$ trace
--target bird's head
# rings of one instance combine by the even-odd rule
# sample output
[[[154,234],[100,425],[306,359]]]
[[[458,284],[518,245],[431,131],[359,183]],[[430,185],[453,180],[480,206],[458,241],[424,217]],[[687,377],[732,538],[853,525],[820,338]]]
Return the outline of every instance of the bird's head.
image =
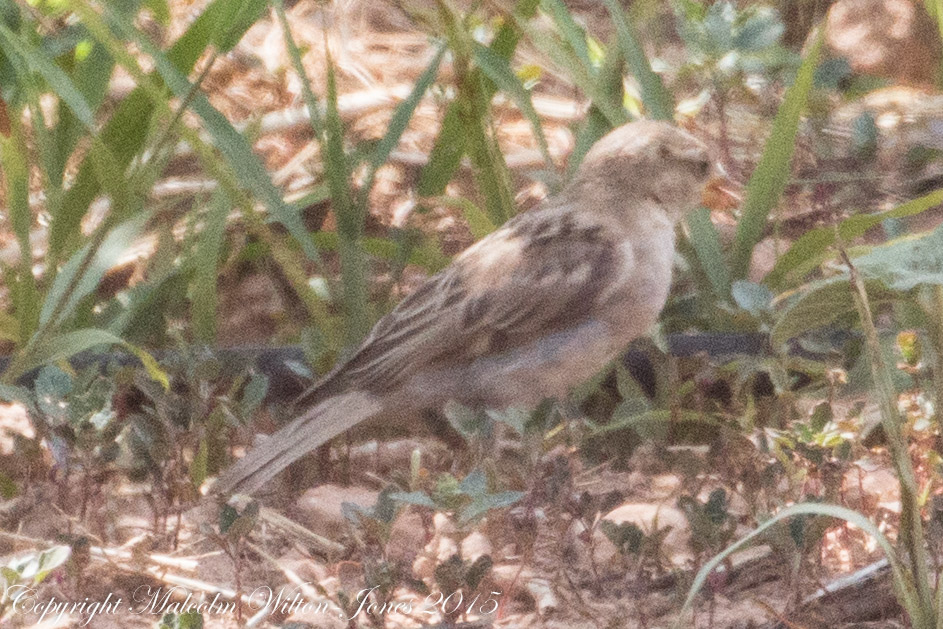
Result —
[[[672,221],[678,221],[699,204],[703,190],[710,179],[718,174],[716,167],[705,144],[689,133],[667,122],[653,121],[637,121],[618,127],[599,140],[586,155],[580,166],[572,185],[580,190],[581,195],[589,195],[609,212],[626,212],[629,219],[637,211],[650,211],[653,203],[662,209]]]

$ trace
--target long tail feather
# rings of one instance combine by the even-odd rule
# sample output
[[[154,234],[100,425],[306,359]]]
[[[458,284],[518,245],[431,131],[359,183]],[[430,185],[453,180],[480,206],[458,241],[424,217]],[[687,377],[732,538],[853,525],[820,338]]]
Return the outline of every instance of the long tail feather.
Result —
[[[368,393],[357,391],[332,397],[313,407],[287,425],[277,431],[222,474],[211,490],[219,497],[234,494],[251,494],[259,490],[270,480],[297,459],[360,423],[378,414],[383,408],[380,398]]]

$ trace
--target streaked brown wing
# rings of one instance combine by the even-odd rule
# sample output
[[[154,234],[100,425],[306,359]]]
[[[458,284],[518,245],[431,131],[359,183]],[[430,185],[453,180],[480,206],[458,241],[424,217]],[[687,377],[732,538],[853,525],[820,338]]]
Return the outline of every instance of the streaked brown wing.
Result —
[[[451,266],[427,281],[378,322],[358,351],[303,397],[302,404],[353,388],[379,392],[391,390],[419,370],[457,364],[519,347],[561,329],[578,324],[588,317],[624,264],[618,244],[606,238],[599,227],[580,225],[566,215],[537,212],[519,216],[460,256]]]

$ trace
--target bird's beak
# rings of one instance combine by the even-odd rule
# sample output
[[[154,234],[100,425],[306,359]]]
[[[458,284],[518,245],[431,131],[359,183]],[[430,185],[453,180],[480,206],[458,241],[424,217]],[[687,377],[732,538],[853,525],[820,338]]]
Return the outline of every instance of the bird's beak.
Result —
[[[727,176],[721,165],[717,164],[713,175],[703,187],[701,197],[702,204],[710,210],[729,211],[739,207],[742,201],[742,187]]]

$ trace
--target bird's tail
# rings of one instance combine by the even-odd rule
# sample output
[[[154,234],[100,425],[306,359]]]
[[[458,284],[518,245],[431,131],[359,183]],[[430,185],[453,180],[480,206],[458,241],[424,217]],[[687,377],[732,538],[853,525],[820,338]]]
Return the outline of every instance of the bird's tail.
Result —
[[[290,423],[277,431],[224,472],[212,488],[212,492],[218,496],[226,496],[234,494],[253,494],[294,461],[340,434],[380,413],[383,408],[381,400],[372,394],[360,390],[333,396],[310,408]]]

